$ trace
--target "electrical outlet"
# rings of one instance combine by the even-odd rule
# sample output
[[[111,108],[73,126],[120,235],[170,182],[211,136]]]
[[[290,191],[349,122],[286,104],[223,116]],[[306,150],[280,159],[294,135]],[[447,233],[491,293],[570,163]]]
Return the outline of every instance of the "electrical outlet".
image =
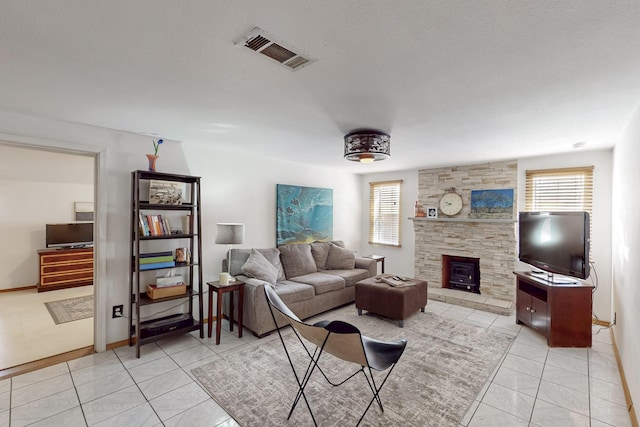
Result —
[[[112,318],[118,318],[123,316],[123,305],[117,305],[112,307]]]

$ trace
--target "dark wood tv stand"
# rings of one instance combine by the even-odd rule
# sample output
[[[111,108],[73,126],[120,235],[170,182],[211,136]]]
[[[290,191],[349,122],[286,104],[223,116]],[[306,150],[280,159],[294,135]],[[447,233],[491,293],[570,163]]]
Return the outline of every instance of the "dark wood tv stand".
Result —
[[[527,325],[545,336],[550,347],[591,347],[592,341],[592,293],[594,286],[578,280],[576,284],[553,284],[528,272],[514,272],[517,278],[516,303],[516,323]]]

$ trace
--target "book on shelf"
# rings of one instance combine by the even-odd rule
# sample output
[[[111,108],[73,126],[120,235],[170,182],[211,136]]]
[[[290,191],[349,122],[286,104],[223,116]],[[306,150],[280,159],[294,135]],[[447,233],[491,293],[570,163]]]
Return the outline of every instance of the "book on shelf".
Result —
[[[170,261],[172,262],[163,262],[144,264],[140,264],[140,270],[147,270],[163,268],[168,268],[175,267],[175,261]]]
[[[147,257],[139,259],[140,264],[149,264],[154,263],[169,262],[174,261],[174,259],[173,255],[169,255],[167,256]]]
[[[157,257],[168,256],[172,255],[172,251],[160,251],[162,252],[143,253],[139,254],[139,258],[148,258]]]
[[[169,219],[160,215],[144,214],[140,213],[140,231],[143,236],[158,236],[171,235],[172,231]]]

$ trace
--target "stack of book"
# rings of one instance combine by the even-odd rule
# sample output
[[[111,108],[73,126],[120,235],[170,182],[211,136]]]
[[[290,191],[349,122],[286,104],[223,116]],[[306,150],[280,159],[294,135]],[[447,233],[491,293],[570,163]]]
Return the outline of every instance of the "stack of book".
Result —
[[[171,250],[166,252],[162,252],[139,254],[139,270],[145,270],[175,267],[175,262]]]
[[[169,222],[167,218],[163,218],[162,215],[146,215],[141,213],[139,218],[140,222],[140,231],[143,236],[161,236],[173,234]]]

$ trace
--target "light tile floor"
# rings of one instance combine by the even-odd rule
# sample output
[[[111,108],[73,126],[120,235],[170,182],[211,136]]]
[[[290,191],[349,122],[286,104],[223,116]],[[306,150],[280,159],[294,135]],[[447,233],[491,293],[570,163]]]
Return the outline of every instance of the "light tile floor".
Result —
[[[221,345],[215,346],[215,339],[199,339],[197,332],[177,338],[143,346],[141,359],[136,359],[132,348],[127,347],[92,355],[0,381],[0,427],[41,426],[237,426],[234,420],[214,402],[191,376],[191,369],[244,348],[248,345],[260,345],[261,341],[246,332],[241,340],[227,330],[223,330]],[[461,423],[465,427],[492,426],[631,426],[608,330],[594,326],[594,340],[592,349],[549,349],[542,337],[529,329],[516,325],[514,316],[503,316],[429,300],[427,310],[449,318],[510,334],[516,337],[510,349],[498,366]],[[262,340],[275,339],[273,335]]]

